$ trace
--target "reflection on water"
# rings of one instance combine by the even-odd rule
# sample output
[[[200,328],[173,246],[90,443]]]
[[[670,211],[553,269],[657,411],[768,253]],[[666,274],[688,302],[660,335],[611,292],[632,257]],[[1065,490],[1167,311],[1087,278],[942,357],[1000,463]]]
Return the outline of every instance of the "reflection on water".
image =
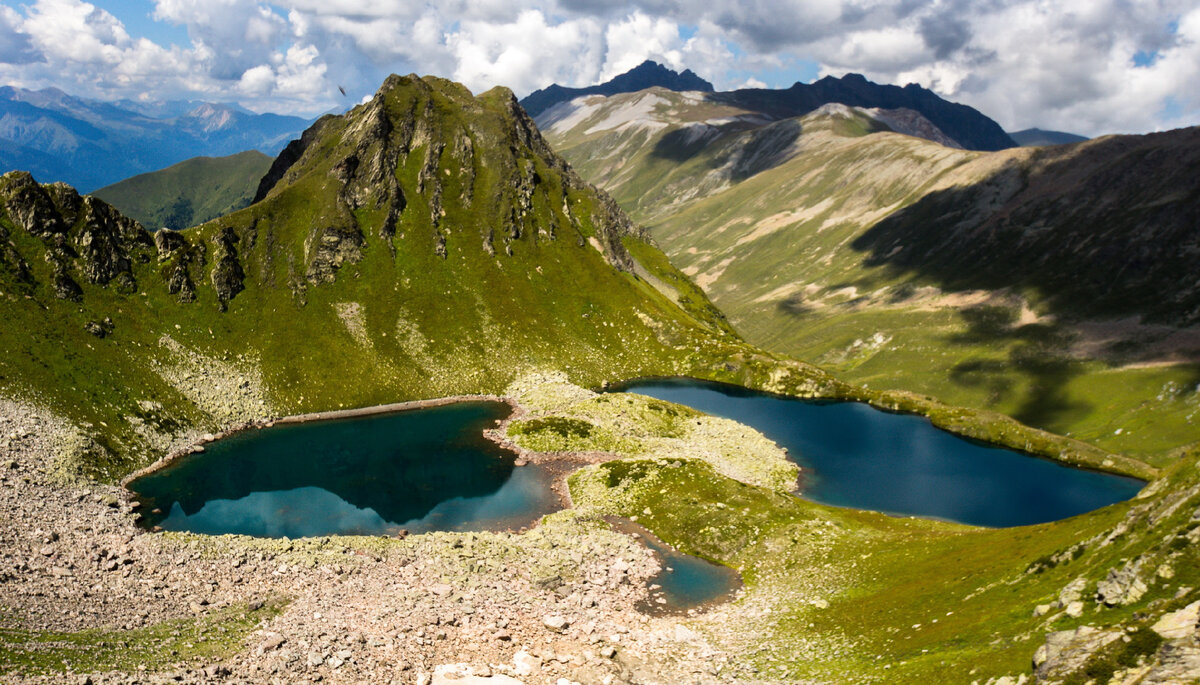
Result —
[[[540,466],[514,467],[515,455],[482,437],[482,430],[508,413],[507,404],[472,402],[359,418],[284,425],[240,434],[207,445],[205,452],[181,460],[164,469],[134,481],[130,486],[144,504],[144,525],[209,534],[233,533],[269,537],[296,537],[341,534],[391,534],[403,529],[416,533],[438,530],[496,530],[522,527],[559,507],[551,487],[554,475]]]

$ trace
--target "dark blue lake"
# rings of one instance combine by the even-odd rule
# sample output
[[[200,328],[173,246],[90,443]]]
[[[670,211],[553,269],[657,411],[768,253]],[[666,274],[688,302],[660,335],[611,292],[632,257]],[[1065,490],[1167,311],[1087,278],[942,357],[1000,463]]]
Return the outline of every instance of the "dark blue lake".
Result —
[[[1083,470],[957,437],[933,426],[925,417],[888,413],[862,403],[809,401],[777,396],[728,385],[687,379],[663,379],[628,382],[615,390],[651,396],[745,423],[780,444],[805,471],[803,496],[821,503],[993,527],[1025,525],[1063,519],[1133,497],[1145,483],[1134,479]]]
[[[358,418],[287,424],[241,433],[206,445],[205,453],[191,455],[129,484],[142,504],[144,526],[208,534],[234,533],[264,537],[296,537],[344,534],[390,535],[404,529],[415,534],[438,530],[502,530],[524,527],[561,507],[552,489],[554,474],[539,465],[515,467],[515,455],[483,437],[482,431],[509,414],[508,405],[491,402],[470,402]]]

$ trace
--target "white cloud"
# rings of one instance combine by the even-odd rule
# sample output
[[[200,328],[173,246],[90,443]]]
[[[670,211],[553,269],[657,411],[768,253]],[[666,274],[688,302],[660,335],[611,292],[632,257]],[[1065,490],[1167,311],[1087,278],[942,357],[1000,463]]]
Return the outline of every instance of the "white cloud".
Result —
[[[163,46],[130,34],[113,13],[83,0],[37,0],[31,5],[0,7],[0,78],[16,86],[56,85],[87,96],[233,98],[254,109],[314,113],[343,102],[336,86],[346,87],[350,103],[375,90],[387,72],[434,73],[462,81],[475,92],[503,83],[521,95],[554,82],[575,87],[601,82],[650,58],[677,69],[690,68],[720,88],[788,81],[787,65],[815,61],[823,74],[861,73],[880,82],[916,82],[984,111],[1008,128],[1036,125],[1093,134],[1111,131],[1142,131],[1194,122],[1200,117],[1195,84],[1200,77],[1200,11],[1193,0],[791,0],[457,0],[435,3],[387,0],[155,0],[156,19],[186,28],[191,46]]]

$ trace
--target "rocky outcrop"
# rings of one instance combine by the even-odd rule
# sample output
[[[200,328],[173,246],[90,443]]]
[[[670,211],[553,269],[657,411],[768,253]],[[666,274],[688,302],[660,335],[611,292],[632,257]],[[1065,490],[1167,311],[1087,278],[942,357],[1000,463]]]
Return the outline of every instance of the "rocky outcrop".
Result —
[[[236,245],[239,241],[239,235],[231,228],[225,227],[218,234],[215,241],[214,259],[215,263],[211,275],[211,280],[220,305],[224,309],[227,303],[236,295],[244,289],[244,283],[245,273],[238,259]]]
[[[1108,606],[1116,606],[1130,604],[1140,599],[1148,590],[1146,583],[1139,577],[1140,563],[1133,561],[1118,569],[1110,569],[1105,579],[1098,584],[1096,594],[1096,600]]]
[[[313,284],[334,282],[337,269],[348,263],[356,263],[362,258],[363,236],[357,227],[327,226],[314,235],[313,257],[306,272],[306,279]]]
[[[192,266],[203,266],[205,262],[205,253],[203,245],[192,246],[183,233],[164,229],[154,233],[155,244],[158,252],[158,262],[162,267],[161,272],[170,294],[177,294],[180,302],[185,303],[194,301],[196,292],[191,273]]]
[[[60,183],[41,186],[26,172],[11,172],[0,179],[0,201],[8,218],[14,226],[40,239],[45,247],[44,259],[50,268],[50,287],[58,299],[77,300],[83,295],[78,279],[102,286],[113,284],[120,292],[133,292],[137,287],[133,272],[134,263],[149,262],[153,240],[138,223],[123,216],[109,205],[91,196],[80,196],[73,188]],[[32,285],[33,276],[26,262],[10,242],[0,255],[3,261],[13,265],[19,280]]]
[[[1038,648],[1033,658],[1033,665],[1039,681],[1051,680],[1078,670],[1099,650],[1116,640],[1121,639],[1122,632],[1118,630],[1101,630],[1088,626],[1082,626],[1074,630],[1059,631],[1048,634],[1045,643]]]

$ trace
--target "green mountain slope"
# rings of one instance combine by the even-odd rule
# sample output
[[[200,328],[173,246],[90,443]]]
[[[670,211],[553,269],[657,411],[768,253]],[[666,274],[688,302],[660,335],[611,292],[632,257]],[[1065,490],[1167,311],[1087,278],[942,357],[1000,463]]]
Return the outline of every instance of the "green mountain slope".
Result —
[[[224,157],[199,157],[187,160],[158,171],[141,174],[94,191],[93,195],[109,203],[125,215],[149,227],[164,227],[175,230],[197,225],[243,208],[250,204],[259,181],[271,165],[273,159],[258,151],[251,150]]]
[[[722,340],[741,345],[713,307],[650,246],[611,200],[580,180],[548,147],[506,89],[474,97],[460,86],[442,80],[392,77],[370,102],[341,117],[323,117],[305,136],[306,147],[262,202],[194,229],[150,233],[96,198],[79,196],[66,185],[39,186],[27,174],[9,173],[1,184],[0,314],[4,321],[0,381],[6,395],[29,398],[90,429],[95,443],[77,466],[104,480],[121,476],[189,430],[208,431],[257,416],[378,404],[409,398],[500,391],[520,372],[543,367],[564,370],[586,385],[612,378],[679,372],[703,354],[723,359]]]
[[[753,113],[654,90],[585,101],[574,113],[546,122],[549,140],[588,178],[600,184],[651,231],[678,267],[694,278],[752,342],[820,364],[850,381],[926,393],[953,404],[995,409],[1030,424],[1078,437],[1110,449],[1163,459],[1170,448],[1196,440],[1193,421],[1200,415],[1200,335],[1194,326],[1196,311],[1195,163],[1200,146],[1195,129],[1144,137],[1111,137],[1077,146],[982,153],[952,149],[918,138],[887,133],[879,120],[863,110],[820,111],[797,119],[764,122]]]
[[[710,302],[606,195],[585,183],[550,147],[507,89],[475,95],[437,78],[390,77],[373,99],[343,116],[322,118],[271,165],[254,205],[194,228],[151,233],[104,202],[17,172],[0,177],[0,398],[13,431],[0,445],[7,460],[0,534],[9,552],[0,625],[0,672],[25,682],[64,670],[193,671],[178,678],[288,678],[356,679],[375,663],[423,681],[434,666],[468,659],[482,666],[550,636],[559,655],[597,649],[597,635],[621,634],[584,662],[642,680],[720,677],[726,681],[967,682],[1029,672],[1034,653],[1042,679],[1086,679],[1131,666],[1166,683],[1191,666],[1193,638],[1155,639],[1152,625],[1200,597],[1200,478],[1194,451],[1174,460],[1136,500],[1044,526],[989,530],[818,505],[780,490],[732,480],[707,465],[729,457],[759,474],[784,464],[784,455],[759,435],[666,403],[579,389],[640,375],[693,374],[799,396],[857,398],[892,409],[921,410],[939,424],[1039,451],[1049,437],[986,415],[844,385],[806,365],[768,357],[741,341]],[[568,479],[573,508],[522,534],[444,533],[398,539],[353,537],[282,540],[137,533],[134,509],[97,482],[64,487],[60,477],[118,478],[206,432],[265,417],[455,394],[505,392],[530,412],[508,436],[537,436],[543,449],[570,448],[581,433],[546,427],[593,425],[622,459],[584,467]],[[854,110],[837,110],[794,121],[802,149],[843,159],[842,167],[809,169],[836,214],[878,212],[876,191],[850,182],[893,163],[917,189],[984,177],[1028,152],[983,157],[876,130],[878,122]],[[635,600],[611,548],[624,544],[600,523],[608,513],[634,517],[671,544],[741,569],[747,585],[742,598],[702,616],[623,622],[614,634],[585,627]],[[758,184],[796,161],[765,143],[777,134],[745,130],[762,146],[730,145],[736,161],[701,151],[688,161],[719,175],[679,213],[718,237],[742,230],[743,247],[783,234],[781,221],[750,227],[719,212],[749,212],[773,190]],[[840,263],[824,254],[804,256],[818,278],[908,278],[887,264]],[[1159,475],[1070,441],[1052,443],[1093,465]],[[696,247],[694,269],[712,287],[737,260],[715,270],[706,260],[718,245]],[[844,246],[864,233],[833,225],[815,233]],[[350,623],[363,639],[325,640]],[[33,406],[70,424],[46,425]],[[891,205],[917,194],[898,185]],[[694,629],[718,649],[696,648]],[[570,627],[547,633],[560,613]]]

